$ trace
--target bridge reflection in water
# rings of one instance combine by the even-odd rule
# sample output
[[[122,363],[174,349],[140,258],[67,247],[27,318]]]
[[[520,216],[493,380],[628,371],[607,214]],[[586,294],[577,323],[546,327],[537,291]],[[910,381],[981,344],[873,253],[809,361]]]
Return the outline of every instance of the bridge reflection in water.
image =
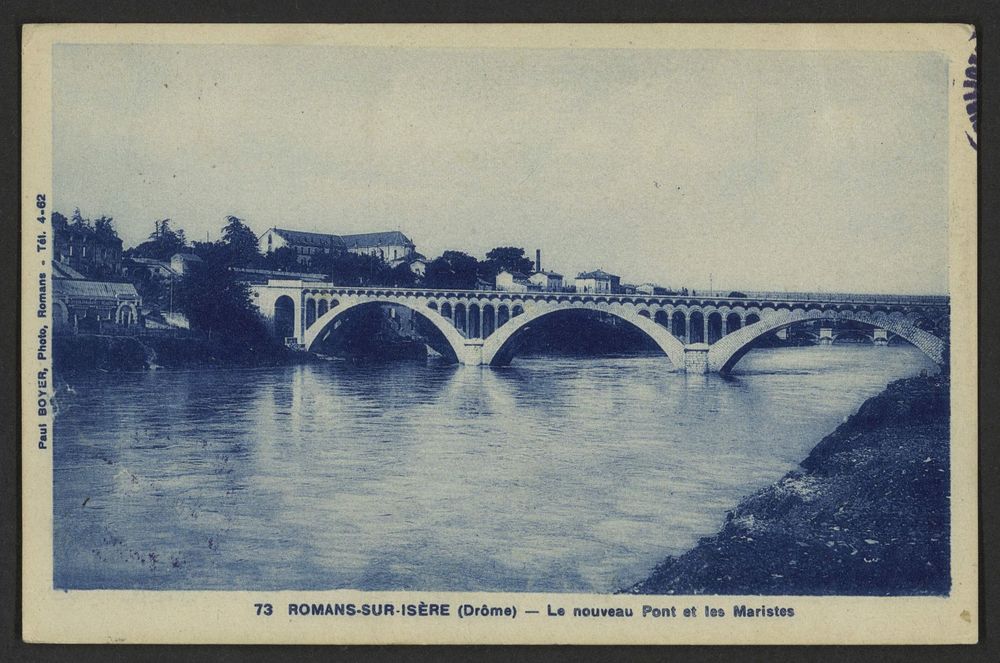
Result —
[[[830,294],[826,293],[741,293],[740,297],[679,295],[667,296],[542,292],[478,291],[341,287],[330,284],[302,281],[271,280],[267,284],[250,286],[255,302],[278,336],[312,351],[337,328],[347,312],[371,305],[403,306],[419,314],[439,331],[443,341],[439,350],[450,360],[473,366],[509,364],[516,351],[518,338],[529,330],[531,324],[555,313],[575,310],[599,312],[620,319],[644,333],[668,358],[674,369],[696,373],[718,372],[725,375],[764,336],[802,324],[820,322],[819,342],[833,341],[832,326],[845,323],[874,329],[875,341],[888,340],[890,334],[910,342],[941,367],[948,364],[950,305],[947,296]]]

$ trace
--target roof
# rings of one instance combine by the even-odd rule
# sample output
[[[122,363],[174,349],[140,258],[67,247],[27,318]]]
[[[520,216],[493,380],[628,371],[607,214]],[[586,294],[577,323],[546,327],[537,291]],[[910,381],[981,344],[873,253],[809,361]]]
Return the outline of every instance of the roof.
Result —
[[[56,296],[67,297],[75,297],[97,299],[131,299],[138,300],[139,296],[134,286],[130,283],[121,283],[85,280],[56,278],[53,282],[53,288]]]
[[[532,274],[533,275],[537,274],[541,274],[551,278],[562,278],[564,275],[557,273],[553,271],[541,270],[542,271],[537,271]]]
[[[85,279],[86,277],[68,265],[61,263],[57,261],[53,261],[52,266],[52,274],[53,278],[76,279]]]
[[[176,270],[167,262],[151,258],[134,257],[127,259],[132,261],[149,269],[158,269],[168,273],[177,275],[178,271]]]
[[[518,271],[514,271],[512,272],[507,270],[503,270],[499,273],[506,273],[512,276],[514,281],[523,281],[528,279],[528,276]]]
[[[291,244],[296,245],[301,245],[346,248],[344,241],[340,236],[330,234],[274,228],[272,230]]]
[[[400,231],[386,231],[367,233],[340,235],[275,228],[271,229],[291,244],[298,245],[346,248],[366,248],[391,245],[414,246],[413,242]]]
[[[600,269],[589,272],[580,273],[577,277],[579,279],[589,279],[604,280],[619,279],[619,276],[611,274]]]
[[[400,231],[384,231],[378,232],[346,235],[342,235],[341,239],[348,248],[366,248],[371,247],[393,245],[414,246],[413,242]]]
[[[172,256],[171,260],[179,258],[183,260],[202,262],[202,259],[197,255],[193,253],[187,252],[178,252]]]

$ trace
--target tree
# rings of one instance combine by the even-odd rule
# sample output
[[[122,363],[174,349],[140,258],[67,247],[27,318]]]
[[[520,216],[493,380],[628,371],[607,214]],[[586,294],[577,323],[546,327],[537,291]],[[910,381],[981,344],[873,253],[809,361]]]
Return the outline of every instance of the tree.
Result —
[[[427,265],[424,281],[425,285],[430,288],[475,289],[480,262],[475,258],[462,252],[448,250]]]
[[[249,286],[238,279],[235,273],[230,269],[231,247],[220,242],[209,248],[203,246],[203,262],[190,265],[187,272],[177,283],[174,290],[174,305],[186,315],[193,328],[239,341],[250,342],[263,342],[267,335],[266,325],[252,303]]]
[[[93,225],[95,234],[99,241],[113,241],[118,239],[117,231],[115,231],[112,218],[104,215],[94,221]]]
[[[187,242],[183,230],[174,231],[170,226],[170,218],[154,221],[154,231],[147,240],[130,250],[130,255],[134,257],[141,257],[164,261],[169,261],[174,254],[183,251],[186,247]]]
[[[57,234],[68,229],[68,220],[64,215],[57,211],[52,213],[51,221],[54,233]]]
[[[83,230],[91,228],[90,220],[83,218],[79,208],[75,208],[71,218],[71,225],[76,229]]]
[[[416,285],[418,277],[411,269],[409,264],[404,262],[387,271],[386,280],[383,285],[398,287],[410,287]]]
[[[385,262],[377,256],[347,252],[340,253],[318,254],[313,256],[308,268],[312,272],[325,274],[333,283],[340,285],[386,285],[391,270]]]
[[[479,276],[484,280],[493,282],[497,274],[502,271],[522,273],[526,275],[531,273],[534,269],[534,262],[525,256],[524,248],[510,247],[498,247],[489,251],[486,255],[486,260],[480,264]]]
[[[304,267],[299,263],[297,253],[292,247],[286,246],[282,246],[265,255],[260,259],[259,263],[263,269],[286,272],[293,272],[304,271]]]
[[[260,256],[256,234],[238,217],[230,215],[225,218],[227,222],[222,231],[222,243],[229,248],[231,264],[236,267],[249,267],[259,262]]]

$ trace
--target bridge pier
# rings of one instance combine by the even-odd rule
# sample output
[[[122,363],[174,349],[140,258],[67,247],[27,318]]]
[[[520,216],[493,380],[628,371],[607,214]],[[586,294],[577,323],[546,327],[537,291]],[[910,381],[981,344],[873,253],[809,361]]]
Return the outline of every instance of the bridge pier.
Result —
[[[684,368],[686,373],[704,374],[709,372],[709,366],[708,357],[709,345],[705,343],[696,343],[685,346],[684,351]]]
[[[888,334],[887,330],[879,328],[874,329],[873,337],[874,345],[879,346],[888,346]]]
[[[463,365],[472,366],[479,366],[483,365],[483,347],[484,341],[481,339],[467,339],[464,344],[463,353],[458,359]]]
[[[833,345],[833,331],[832,327],[821,327],[819,331],[819,337],[818,341],[819,345]]]

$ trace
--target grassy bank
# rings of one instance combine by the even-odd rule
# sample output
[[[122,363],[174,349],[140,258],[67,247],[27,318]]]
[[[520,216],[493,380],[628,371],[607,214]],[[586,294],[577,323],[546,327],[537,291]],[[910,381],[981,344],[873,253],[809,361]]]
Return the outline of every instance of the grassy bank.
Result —
[[[818,443],[800,467],[776,483],[743,499],[727,516],[723,529],[680,557],[663,560],[646,579],[627,589],[627,593],[683,594],[864,595],[898,595],[947,594],[950,587],[949,556],[950,535],[949,466],[949,382],[942,377],[904,379],[890,384],[883,393],[866,401],[855,415]]]
[[[97,370],[111,372],[144,370],[153,367],[175,368],[205,366],[264,366],[303,362],[309,360],[313,355],[291,350],[276,343],[266,342],[255,344],[219,338],[157,336],[125,337],[79,334],[56,336],[53,342],[53,364],[56,372]]]

